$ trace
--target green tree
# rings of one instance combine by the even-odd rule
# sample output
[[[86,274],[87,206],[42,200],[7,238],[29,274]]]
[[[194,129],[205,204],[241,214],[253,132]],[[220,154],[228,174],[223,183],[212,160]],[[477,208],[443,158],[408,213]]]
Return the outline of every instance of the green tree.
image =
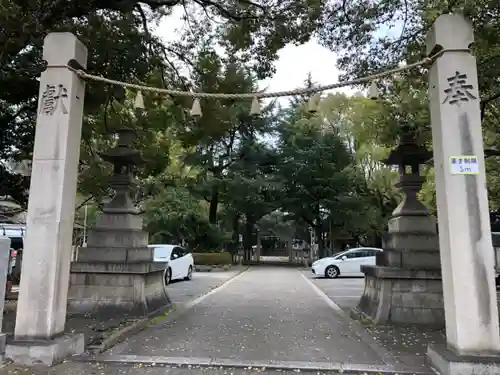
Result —
[[[194,251],[208,251],[219,250],[228,239],[226,234],[216,226],[208,222],[207,217],[206,209],[201,202],[190,194],[186,188],[169,186],[148,199],[143,204],[145,215],[145,227],[150,234],[151,242],[158,243],[175,243],[184,244]]]
[[[240,151],[243,156],[230,167],[224,181],[224,188],[223,193],[225,205],[231,208],[235,218],[244,219],[243,242],[245,253],[245,260],[250,260],[250,252],[254,243],[254,236],[257,224],[261,218],[279,208],[281,201],[280,197],[282,193],[281,183],[275,172],[277,163],[276,151],[267,145],[250,138],[245,140],[240,146]]]
[[[272,105],[265,108],[261,116],[255,117],[250,115],[251,101],[219,100],[217,101],[203,101],[203,116],[195,122],[191,123],[189,129],[180,135],[185,145],[194,145],[192,151],[187,155],[186,162],[201,169],[198,180],[194,181],[193,192],[209,202],[209,221],[213,224],[217,224],[217,215],[220,203],[224,200],[222,193],[223,186],[228,177],[228,171],[234,163],[245,157],[247,149],[240,146],[248,139],[252,139],[266,132],[269,126],[269,114],[272,109]],[[209,87],[218,92],[251,92],[256,90],[255,78],[245,68],[242,63],[234,59],[224,60],[212,49],[207,47],[199,53],[196,65],[199,72],[193,75],[194,84],[201,89]]]
[[[381,237],[386,228],[387,221],[398,203],[399,196],[394,187],[398,174],[382,162],[388,155],[391,149],[385,141],[391,145],[395,144],[392,139],[398,131],[391,134],[383,131],[391,128],[395,122],[388,126],[386,122],[391,120],[387,117],[388,109],[383,102],[370,100],[361,96],[349,96],[342,94],[334,94],[326,96],[321,102],[320,111],[324,131],[333,132],[343,138],[354,155],[354,167],[357,172],[358,179],[356,199],[349,212],[349,218],[336,224],[356,238],[361,243],[371,242],[375,246],[381,246]]]
[[[500,4],[492,0],[482,0],[473,2],[465,0],[446,1],[448,0],[409,2],[391,0],[382,3],[357,1],[345,2],[330,2],[324,12],[324,22],[332,13],[336,16],[323,23],[320,33],[320,37],[324,45],[341,54],[338,65],[345,73],[344,78],[362,76],[387,69],[396,67],[402,62],[411,63],[426,57],[425,35],[439,15],[450,13],[461,13],[472,22],[474,33],[474,54],[477,60],[481,113],[486,156],[491,156],[487,162],[488,184],[490,203],[491,207],[499,207],[498,181],[500,166],[498,143],[500,131],[497,120],[500,114],[500,84],[498,78],[498,73],[500,66],[500,38],[498,31],[500,24]],[[377,82],[384,90],[383,97],[387,104],[399,109],[408,124],[419,130],[428,146],[430,146],[430,138],[427,96],[427,75],[425,69],[416,69],[411,72],[403,73],[404,79],[390,78]],[[431,208],[435,207],[433,171],[429,170],[428,174],[429,182],[425,185],[422,195]],[[399,128],[387,123],[381,128],[387,144],[394,138]],[[388,97],[405,93],[407,98],[402,104],[393,97],[391,102]]]
[[[177,0],[76,1],[69,4],[53,0],[29,4],[21,0],[7,0],[2,3],[0,15],[2,30],[0,37],[0,131],[0,160],[29,158],[32,152],[38,90],[38,78],[44,67],[42,56],[43,38],[50,32],[65,31],[74,32],[89,49],[88,72],[118,80],[186,90],[191,88],[190,79],[182,73],[183,68],[194,66],[199,49],[213,42],[225,47],[229,56],[237,56],[251,66],[258,77],[266,77],[273,73],[272,61],[277,57],[276,52],[287,43],[306,41],[316,28],[321,9],[321,2],[308,1],[307,5],[297,0],[287,0],[271,4],[246,1],[216,3],[210,0],[181,1]],[[95,138],[102,137],[106,129],[106,117],[115,99],[121,100],[123,95],[106,85],[88,81],[85,100],[86,121],[84,125],[82,148],[83,169],[95,169],[94,158],[85,157],[95,152]],[[184,9],[188,30],[180,42],[165,44],[153,35],[151,30],[163,16],[169,15],[176,6]],[[22,184],[21,180],[7,171],[2,171],[1,189],[20,199],[12,187]],[[186,101],[173,98],[174,107],[168,110],[178,123],[186,124]],[[85,186],[84,190],[102,191],[100,186]],[[212,91],[211,82],[206,81],[203,89]],[[95,180],[101,180],[98,167]]]
[[[289,116],[285,116],[280,128],[279,153],[280,160],[278,172],[283,184],[283,192],[286,198],[283,204],[283,210],[294,214],[296,218],[304,221],[315,230],[317,238],[322,238],[324,223],[333,211],[338,221],[344,221],[348,207],[353,201],[357,177],[353,168],[354,158],[346,143],[343,139],[333,132],[325,132],[322,128],[323,123],[321,116],[308,114],[304,105],[299,105],[289,110]],[[319,241],[319,255],[324,256],[323,242]]]

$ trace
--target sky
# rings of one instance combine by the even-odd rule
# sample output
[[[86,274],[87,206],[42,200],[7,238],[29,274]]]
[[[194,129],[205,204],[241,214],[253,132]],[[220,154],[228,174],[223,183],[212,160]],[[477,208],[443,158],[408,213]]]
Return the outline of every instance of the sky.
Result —
[[[289,45],[279,51],[278,54],[279,58],[275,63],[276,71],[275,75],[270,79],[259,82],[259,89],[264,89],[268,92],[281,91],[299,88],[304,86],[304,82],[308,74],[311,73],[313,82],[322,85],[334,83],[338,81],[339,71],[336,67],[337,57],[335,53],[320,45],[317,41],[313,39],[307,43],[299,46]],[[183,12],[182,8],[175,8],[172,15],[164,18],[160,23],[155,32],[159,36],[166,41],[171,41],[176,39],[180,33],[175,31],[183,28],[183,22],[181,19]],[[334,91],[354,94],[354,90],[350,88],[342,88]],[[303,59],[306,55],[307,59]]]

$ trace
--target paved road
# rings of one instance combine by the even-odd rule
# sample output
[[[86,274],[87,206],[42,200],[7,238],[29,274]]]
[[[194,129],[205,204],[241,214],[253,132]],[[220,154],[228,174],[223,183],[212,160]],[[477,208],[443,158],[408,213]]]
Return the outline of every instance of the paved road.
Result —
[[[193,273],[193,279],[189,281],[175,281],[168,285],[167,289],[169,296],[174,303],[183,303],[200,296],[221,285],[228,280],[236,275],[241,270],[237,269],[235,270],[220,272],[197,272]]]
[[[203,361],[217,360],[232,362],[263,363],[267,361],[278,361],[383,365],[379,352],[369,342],[365,342],[352,327],[351,322],[338,314],[298,270],[265,267],[251,269],[238,276],[173,321],[161,322],[111,349],[103,358],[119,360],[141,357],[150,358],[150,362],[159,362],[161,357]]]
[[[253,375],[264,371],[260,368],[247,368],[243,369],[237,368],[220,368],[193,366],[180,368],[172,366],[146,365],[140,366],[119,366],[110,364],[94,363],[67,362],[51,368],[45,368],[41,367],[35,368],[28,368],[9,365],[0,368],[0,375]],[[297,375],[297,372],[292,370],[286,371],[280,371],[266,370],[264,375]],[[338,375],[338,372],[333,372],[319,371],[313,373],[316,375]]]
[[[365,280],[363,277],[357,278],[352,278],[340,277],[336,279],[319,278],[315,276],[309,271],[303,271],[304,274],[310,279],[336,304],[346,312],[357,306],[357,304],[363,293]]]

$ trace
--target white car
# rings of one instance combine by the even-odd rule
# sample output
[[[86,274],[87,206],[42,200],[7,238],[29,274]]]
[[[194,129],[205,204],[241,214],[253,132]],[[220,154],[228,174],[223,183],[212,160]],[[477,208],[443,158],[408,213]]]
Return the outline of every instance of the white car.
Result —
[[[341,275],[346,276],[364,276],[360,269],[361,265],[376,265],[376,254],[381,252],[384,250],[377,248],[373,248],[363,247],[361,248],[355,248],[336,254],[333,256],[320,259],[316,261],[312,264],[312,273],[318,276],[323,276],[327,278],[336,278]]]
[[[191,280],[194,267],[194,260],[192,254],[190,253],[182,247],[177,245],[157,244],[148,245],[149,248],[154,248],[154,262],[166,262],[167,266],[165,270],[165,284],[168,285],[173,280],[183,279],[186,280]]]

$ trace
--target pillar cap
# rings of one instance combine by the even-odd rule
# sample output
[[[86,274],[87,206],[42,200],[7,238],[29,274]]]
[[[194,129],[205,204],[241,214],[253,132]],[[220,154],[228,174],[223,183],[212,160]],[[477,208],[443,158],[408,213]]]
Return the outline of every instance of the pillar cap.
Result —
[[[474,41],[473,27],[470,21],[460,14],[444,14],[438,17],[427,34],[426,40],[427,54],[431,55],[442,49],[449,49],[464,50],[469,48]]]
[[[70,60],[76,60],[83,68],[87,68],[87,49],[83,43],[73,34],[69,32],[54,32],[47,35],[44,40],[43,58],[47,63],[48,67],[63,67],[67,65]]]

